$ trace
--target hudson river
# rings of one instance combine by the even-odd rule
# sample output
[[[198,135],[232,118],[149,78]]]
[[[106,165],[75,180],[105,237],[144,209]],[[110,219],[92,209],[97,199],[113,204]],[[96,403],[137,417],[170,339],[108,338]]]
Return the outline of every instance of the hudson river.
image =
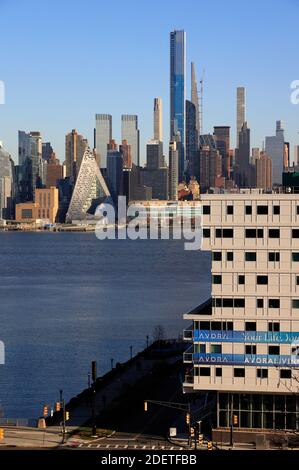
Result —
[[[112,357],[115,363],[129,359],[131,344],[134,354],[146,347],[146,334],[152,339],[154,327],[159,324],[164,327],[167,337],[178,337],[189,324],[182,319],[182,315],[208,297],[210,288],[210,254],[196,251],[185,251],[183,241],[142,241],[114,240],[98,241],[93,233],[7,233],[0,233],[0,314],[1,320],[0,339],[5,345],[5,366],[0,365],[0,401],[6,417],[32,418],[41,414],[43,405],[52,403],[59,398],[59,388],[63,389],[66,400],[80,392],[88,383],[88,374],[92,360],[98,360],[98,375],[102,374],[109,370]]]

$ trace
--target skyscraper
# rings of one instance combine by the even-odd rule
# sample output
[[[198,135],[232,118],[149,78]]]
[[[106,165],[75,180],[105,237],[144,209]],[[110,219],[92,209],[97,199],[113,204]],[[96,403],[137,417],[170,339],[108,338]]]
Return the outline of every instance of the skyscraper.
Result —
[[[170,141],[169,146],[169,199],[172,200],[178,200],[178,159],[177,142],[175,141]]]
[[[255,158],[256,178],[256,188],[261,188],[268,191],[272,189],[272,161],[270,157],[263,151],[261,152],[260,153],[259,158]]]
[[[282,178],[284,159],[285,144],[284,137],[284,132],[283,125],[282,121],[276,121],[276,136],[267,136],[265,142],[265,150],[266,154],[270,156],[272,160],[273,170],[273,184],[282,184]]]
[[[118,200],[118,196],[122,195],[123,191],[123,160],[122,156],[120,152],[115,145],[115,141],[112,141],[114,145],[109,148],[107,154],[107,178],[109,190],[113,199],[114,203],[117,205]]]
[[[294,148],[294,165],[299,165],[299,145],[295,145]]]
[[[163,148],[162,142],[158,140],[153,140],[149,142],[148,142],[146,147],[147,151],[147,163],[146,168],[149,169],[156,169],[164,167]]]
[[[141,181],[142,185],[147,186],[152,188],[152,195],[153,199],[161,199],[163,200],[168,199],[168,169],[164,162],[163,151],[163,146],[161,141],[151,140],[147,145],[147,163],[146,168],[141,170]]]
[[[2,143],[0,141],[0,219],[7,219],[12,217],[13,207],[14,185],[14,164],[12,159],[9,153],[5,151],[2,147]]]
[[[138,125],[138,115],[121,115],[121,139],[127,141],[131,146],[132,163],[138,166],[140,165],[140,139]]]
[[[199,179],[199,166],[198,162],[199,158],[198,151],[198,132],[196,126],[196,121],[197,117],[196,106],[190,101],[186,99],[186,159],[188,166],[188,175],[189,177],[193,176]]]
[[[210,189],[216,187],[216,179],[221,175],[222,169],[222,157],[217,149],[215,139],[211,134],[200,136],[200,187],[202,192]]]
[[[154,99],[154,140],[163,141],[162,122],[162,98],[158,97]]]
[[[43,183],[45,184],[45,171],[46,162],[42,162],[42,140],[40,132],[34,131],[27,133],[23,131],[18,131],[18,156],[20,168],[18,174],[19,181],[18,182],[18,202],[32,201],[34,197],[34,192],[37,187],[41,187]]]
[[[222,157],[222,175],[228,178],[230,177],[230,158],[229,154],[230,146],[230,126],[214,126],[214,136],[216,144],[216,147],[219,151]]]
[[[84,153],[88,147],[88,141],[74,129],[70,133],[66,134],[65,141],[65,150],[66,172],[66,176],[71,177],[73,181],[75,181],[79,172],[80,167],[81,163]]]
[[[179,31],[175,30],[170,33],[170,141],[179,131],[181,140],[181,148],[179,166],[179,180],[182,181],[184,176],[185,170],[185,112],[186,90],[185,76],[186,64],[186,33],[182,30]]]
[[[199,139],[200,130],[200,126],[199,107],[198,90],[197,85],[195,69],[195,66],[193,62],[191,62],[191,101],[195,107],[196,113],[196,128],[198,137]]]
[[[99,168],[107,168],[107,146],[112,138],[112,116],[108,114],[96,114],[95,141],[96,157]]]
[[[51,158],[54,151],[52,146],[50,142],[43,142],[42,145],[42,159],[48,162]]]
[[[245,87],[237,87],[237,114],[236,135],[236,146],[238,149],[239,145],[239,133],[241,132],[244,121],[245,123],[246,117],[246,112],[245,105],[246,107],[245,100]]]
[[[235,181],[237,185],[241,188],[251,187],[252,186],[250,160],[250,129],[245,121],[239,134],[239,147],[236,151],[236,158],[235,177]]]

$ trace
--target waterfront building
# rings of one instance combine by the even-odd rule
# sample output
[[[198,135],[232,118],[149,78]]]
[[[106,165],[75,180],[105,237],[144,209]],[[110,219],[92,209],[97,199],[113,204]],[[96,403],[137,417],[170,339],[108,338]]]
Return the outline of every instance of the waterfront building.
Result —
[[[70,133],[66,134],[65,141],[65,152],[66,172],[66,176],[71,178],[75,182],[79,172],[82,159],[85,152],[88,147],[88,141],[74,129]]]
[[[14,176],[14,164],[10,154],[4,150],[0,141],[0,219],[8,219],[12,218],[13,214],[14,206],[14,183],[15,185]]]
[[[58,195],[58,188],[52,187],[48,189],[36,189],[35,194],[35,202],[29,202],[16,204],[16,214],[15,219],[17,222],[30,223],[40,220],[46,221],[50,223],[55,223],[58,211],[59,204]]]
[[[270,156],[272,160],[273,170],[273,184],[278,185],[282,183],[282,177],[284,161],[285,145],[284,134],[284,130],[282,121],[276,121],[276,136],[267,136],[265,142],[265,148],[266,154]]]
[[[94,147],[96,150],[96,157],[99,168],[103,169],[107,169],[107,146],[112,139],[112,116],[108,114],[96,114],[95,117],[96,121],[95,128],[95,138]]]
[[[297,430],[299,407],[298,386],[299,375],[298,366],[299,313],[299,228],[299,196],[295,194],[265,194],[262,190],[244,190],[237,194],[201,194],[203,235],[202,249],[212,253],[211,280],[211,299],[183,316],[192,324],[184,333],[184,338],[192,343],[184,355],[187,371],[184,383],[184,392],[207,393],[214,401],[213,441],[229,442],[229,431],[233,418],[234,439],[238,440],[238,431],[250,430],[250,442],[256,438],[254,434],[260,431]]]
[[[96,159],[95,153],[88,148],[87,148],[83,156],[78,175],[73,192],[69,207],[66,216],[66,222],[90,220],[95,219],[95,213],[96,207],[108,197],[110,196],[110,192],[99,168]]]
[[[154,140],[161,141],[162,143],[163,139],[163,131],[162,106],[162,98],[158,97],[154,99],[154,116],[153,120],[154,124],[154,134],[153,136]]]
[[[140,135],[138,127],[138,115],[121,115],[121,137],[122,141],[125,140],[131,145],[131,149],[132,163],[138,166],[140,165]]]
[[[179,181],[183,181],[186,168],[185,143],[185,112],[186,90],[186,83],[185,79],[186,73],[186,33],[182,30],[175,30],[170,33],[170,141],[178,133],[180,134],[181,142],[181,147],[179,165]]]

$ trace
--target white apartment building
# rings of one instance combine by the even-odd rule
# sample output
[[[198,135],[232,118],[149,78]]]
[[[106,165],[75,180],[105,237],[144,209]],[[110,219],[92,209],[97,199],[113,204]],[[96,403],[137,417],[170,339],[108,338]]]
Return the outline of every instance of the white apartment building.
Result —
[[[191,327],[184,331],[184,338],[192,343],[183,358],[187,369],[184,384],[185,392],[210,392],[215,394],[217,405],[217,414],[214,425],[218,428],[228,428],[234,419],[234,427],[244,428],[292,430],[299,429],[299,364],[298,358],[299,345],[299,194],[264,194],[258,190],[245,190],[242,194],[207,194],[201,196],[203,219],[203,240],[202,249],[212,251],[212,286],[211,299],[183,317],[191,322]]]

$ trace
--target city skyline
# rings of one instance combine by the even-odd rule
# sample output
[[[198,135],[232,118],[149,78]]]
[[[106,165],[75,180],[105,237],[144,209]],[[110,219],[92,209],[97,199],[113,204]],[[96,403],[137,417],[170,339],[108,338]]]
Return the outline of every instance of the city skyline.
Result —
[[[78,41],[72,28],[79,24],[80,14],[75,8],[71,13],[72,29],[62,21],[65,5],[59,7],[55,1],[50,6],[43,6],[40,11],[35,10],[36,15],[47,15],[56,27],[55,36],[44,31],[37,42],[38,27],[27,40],[22,35],[24,20],[30,11],[28,4],[34,7],[36,2],[32,0],[24,6],[16,3],[0,2],[0,9],[4,22],[0,36],[10,44],[10,51],[3,50],[1,79],[6,83],[6,104],[0,107],[0,139],[16,162],[17,158],[17,131],[35,129],[40,131],[44,141],[50,141],[58,158],[64,161],[64,144],[65,134],[74,128],[88,139],[91,146],[93,142],[94,114],[99,113],[111,113],[115,123],[113,137],[120,144],[120,114],[137,114],[141,136],[140,144],[141,164],[145,162],[146,142],[152,137],[152,101],[155,96],[161,96],[163,103],[164,143],[169,141],[169,34],[174,28],[186,30],[187,68],[187,99],[190,99],[190,63],[194,61],[198,82],[205,68],[203,111],[204,133],[212,133],[214,126],[230,125],[235,136],[235,95],[237,86],[245,86],[247,98],[247,118],[251,129],[252,147],[261,147],[266,135],[272,135],[276,120],[284,120],[287,140],[291,142],[291,151],[298,142],[296,119],[299,108],[290,103],[290,82],[297,78],[297,68],[293,64],[295,27],[291,27],[296,6],[291,0],[285,4],[284,15],[290,26],[282,37],[277,37],[275,27],[279,20],[279,11],[275,11],[276,2],[267,2],[259,7],[260,15],[256,15],[253,6],[247,10],[246,25],[253,18],[256,32],[261,31],[263,11],[270,15],[266,41],[260,41],[259,49],[254,48],[258,39],[251,36],[245,56],[238,56],[238,68],[229,59],[234,49],[239,52],[241,46],[236,45],[232,37],[222,38],[223,49],[219,52],[217,28],[213,28],[213,42],[206,25],[202,22],[202,32],[195,28],[194,20],[184,11],[179,17],[174,11],[168,19],[159,18],[159,30],[155,39],[148,37],[148,25],[138,24],[135,33],[128,32],[125,41],[127,54],[120,54],[119,33],[112,35],[109,25],[114,13],[108,6],[104,6],[107,23],[100,32],[81,38],[82,46]],[[41,71],[46,61],[49,68],[49,75],[42,73],[36,79],[24,65],[25,50],[29,51],[33,44],[36,50],[42,49],[43,54],[39,56]],[[91,73],[81,81],[85,66],[74,75],[68,61],[61,62],[65,53],[74,54],[79,54],[83,49],[87,60],[93,59]],[[244,9],[236,13],[234,18],[228,17],[236,1],[229,4],[226,15],[227,24],[234,24],[237,32],[241,30],[240,21]],[[88,3],[95,13],[90,24],[100,21],[99,8],[92,0]],[[129,16],[136,2],[130,1],[126,13],[120,2],[116,2],[119,12]],[[66,32],[71,34],[61,51],[55,47]],[[116,66],[121,69],[125,59],[126,55],[127,66],[125,74],[111,74]],[[207,5],[193,5],[195,11],[210,11]],[[277,67],[277,48],[282,51],[281,67]],[[219,13],[214,20],[218,23],[223,5],[216,1]],[[109,42],[110,59],[101,46]],[[216,64],[211,60],[217,47],[219,57]],[[14,30],[6,18],[14,18]],[[19,65],[23,65],[22,74],[17,73]],[[152,13],[144,6],[150,19]],[[132,41],[138,33],[138,43]],[[103,74],[102,63],[108,72]],[[11,8],[16,12],[15,18],[11,13]],[[77,47],[69,49],[71,44]],[[223,69],[223,60],[227,63]],[[168,7],[166,2],[162,9]],[[259,67],[253,69],[254,63]],[[99,49],[95,56],[95,48]]]

